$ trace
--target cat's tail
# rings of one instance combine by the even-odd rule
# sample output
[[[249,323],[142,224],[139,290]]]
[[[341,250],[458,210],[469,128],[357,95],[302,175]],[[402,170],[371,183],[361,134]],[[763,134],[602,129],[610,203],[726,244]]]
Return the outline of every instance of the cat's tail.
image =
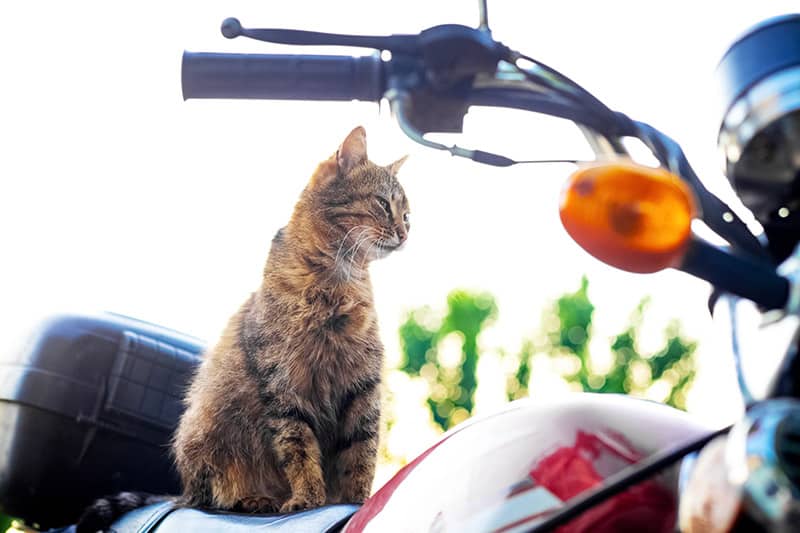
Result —
[[[110,526],[125,513],[147,505],[178,499],[173,496],[162,496],[139,492],[122,492],[118,494],[98,499],[91,505],[85,509],[76,526],[75,533],[91,533],[111,531]]]

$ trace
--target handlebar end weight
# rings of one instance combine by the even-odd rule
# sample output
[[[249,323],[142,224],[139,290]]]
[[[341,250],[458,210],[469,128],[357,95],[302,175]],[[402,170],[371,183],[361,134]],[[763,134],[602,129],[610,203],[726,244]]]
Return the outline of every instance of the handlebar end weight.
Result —
[[[237,18],[231,17],[225,19],[222,23],[221,28],[221,32],[224,37],[231,39],[238,37],[242,34],[242,27],[240,22]]]

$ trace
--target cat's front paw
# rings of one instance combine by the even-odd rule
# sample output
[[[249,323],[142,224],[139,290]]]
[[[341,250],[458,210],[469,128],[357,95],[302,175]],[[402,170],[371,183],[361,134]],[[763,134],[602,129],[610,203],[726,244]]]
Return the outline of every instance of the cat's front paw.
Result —
[[[325,500],[324,495],[310,494],[301,495],[293,496],[282,505],[280,509],[280,513],[287,513],[305,510],[320,507],[324,504]]]
[[[274,498],[259,496],[242,498],[233,509],[237,511],[247,513],[271,513],[276,511],[277,507],[277,503]]]

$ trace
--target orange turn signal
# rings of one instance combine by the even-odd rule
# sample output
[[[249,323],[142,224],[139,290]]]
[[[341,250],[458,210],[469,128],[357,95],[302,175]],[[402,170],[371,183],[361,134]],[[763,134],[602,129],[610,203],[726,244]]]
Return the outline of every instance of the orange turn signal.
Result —
[[[664,169],[645,167],[629,162],[615,162],[587,166],[579,169],[569,179],[562,193],[560,215],[564,228],[577,243],[593,256],[608,264],[630,272],[648,273],[679,265],[690,239],[691,221],[695,213],[695,202],[691,191],[681,179]]]

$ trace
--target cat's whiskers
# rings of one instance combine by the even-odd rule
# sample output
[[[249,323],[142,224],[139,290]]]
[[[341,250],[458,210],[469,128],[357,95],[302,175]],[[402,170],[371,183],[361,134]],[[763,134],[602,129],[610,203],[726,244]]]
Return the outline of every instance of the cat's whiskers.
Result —
[[[397,241],[395,236],[389,233],[384,230],[381,230],[380,244],[382,248],[390,248],[393,250],[399,246],[399,242],[394,242]]]
[[[357,241],[355,249],[350,257],[349,267],[348,271],[347,280],[349,282],[352,276],[353,267],[356,260],[358,256],[358,252],[361,246],[365,243],[370,241],[374,236],[369,234],[362,236],[365,234],[361,233],[358,241]],[[367,253],[364,257],[365,261],[368,256],[369,250],[368,247]],[[363,270],[363,261],[360,269]],[[372,230],[374,228],[368,228],[368,230]],[[370,249],[372,245],[371,243]]]
[[[378,238],[372,242],[366,253],[362,259],[361,269],[364,269],[366,265],[366,262],[373,247],[377,246],[379,248],[383,245],[384,239]]]
[[[368,248],[362,260],[362,264],[361,264],[360,268],[363,269],[365,268],[367,259],[368,259],[372,249],[376,246],[377,242],[378,241],[373,241]]]
[[[344,253],[343,258],[348,266],[352,266],[352,263],[357,255],[358,250],[365,240],[369,238],[369,233],[370,228],[366,227],[358,236],[355,240],[354,244]]]
[[[344,258],[352,258],[356,256],[359,247],[362,242],[365,238],[369,238],[369,235],[365,235],[373,228],[371,228],[365,225],[363,230],[356,238],[354,244],[344,253]]]
[[[353,258],[357,252],[364,238],[366,233],[373,229],[365,225],[357,225],[352,228],[346,233],[341,242],[334,261],[334,268],[329,279],[339,274],[343,274],[347,281],[351,279],[352,262]],[[354,240],[354,243],[342,252],[344,246],[348,235],[358,228],[361,231]]]
[[[341,252],[344,246],[347,241],[347,237],[354,231],[357,229],[365,230],[369,228],[364,225],[356,225],[347,231],[343,237],[340,243],[336,254],[334,258],[334,270],[338,269],[339,264],[339,260]]]

